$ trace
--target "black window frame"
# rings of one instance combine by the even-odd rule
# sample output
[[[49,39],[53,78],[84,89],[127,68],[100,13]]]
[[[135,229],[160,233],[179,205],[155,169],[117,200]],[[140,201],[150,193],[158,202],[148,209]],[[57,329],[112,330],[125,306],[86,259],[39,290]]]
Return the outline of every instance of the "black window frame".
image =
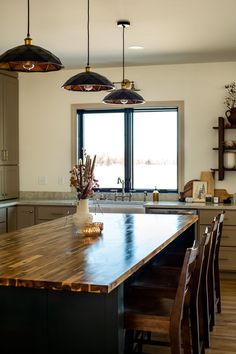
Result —
[[[78,158],[82,158],[84,146],[84,137],[83,139],[84,128],[83,117],[84,113],[88,114],[101,113],[109,113],[120,112],[124,113],[124,164],[125,186],[125,191],[128,192],[132,189],[132,192],[151,192],[154,190],[149,188],[142,189],[138,189],[134,190],[132,182],[133,180],[134,167],[133,166],[133,120],[134,112],[140,111],[144,112],[146,111],[150,112],[154,112],[173,111],[177,113],[177,189],[158,189],[162,193],[178,193],[179,185],[179,156],[180,124],[179,120],[180,118],[178,106],[171,107],[166,107],[137,108],[126,108],[104,109],[77,109],[76,113],[77,121],[77,154]],[[110,192],[114,191],[114,188],[98,188],[102,192]],[[121,191],[121,188],[115,188],[117,191]]]

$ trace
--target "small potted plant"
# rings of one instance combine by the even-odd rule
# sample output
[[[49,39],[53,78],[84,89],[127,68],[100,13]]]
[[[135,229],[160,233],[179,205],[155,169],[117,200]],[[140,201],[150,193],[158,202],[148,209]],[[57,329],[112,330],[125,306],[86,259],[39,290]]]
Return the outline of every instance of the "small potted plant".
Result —
[[[225,113],[226,116],[228,120],[231,125],[236,126],[236,88],[236,84],[234,81],[233,83],[225,85],[225,87],[227,91],[227,95],[225,98],[225,103],[228,109],[227,110]]]

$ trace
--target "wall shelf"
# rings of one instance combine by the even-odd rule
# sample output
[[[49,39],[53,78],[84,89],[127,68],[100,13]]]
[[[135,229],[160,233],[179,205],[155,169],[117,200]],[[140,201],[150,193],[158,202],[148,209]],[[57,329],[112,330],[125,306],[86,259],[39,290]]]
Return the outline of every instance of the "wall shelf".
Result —
[[[236,129],[236,126],[225,127],[225,120],[223,117],[219,117],[218,120],[218,126],[212,128],[218,130],[218,147],[214,147],[213,150],[218,151],[218,168],[213,168],[210,170],[219,172],[218,173],[218,180],[223,180],[224,178],[224,172],[227,171],[236,171],[236,167],[234,168],[225,168],[224,165],[224,154],[227,152],[235,152],[236,154],[236,149],[234,146],[233,148],[227,147],[224,146],[225,140],[225,130],[229,130]]]

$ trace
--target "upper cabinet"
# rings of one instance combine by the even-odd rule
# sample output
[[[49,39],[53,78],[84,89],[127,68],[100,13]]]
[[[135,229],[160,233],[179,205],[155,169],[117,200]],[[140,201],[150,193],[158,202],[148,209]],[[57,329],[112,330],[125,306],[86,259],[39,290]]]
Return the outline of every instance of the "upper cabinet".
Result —
[[[19,160],[18,135],[18,78],[5,75],[0,73],[0,165],[17,165]]]
[[[236,138],[236,126],[234,125],[229,126],[225,126],[225,120],[223,117],[219,117],[218,120],[218,126],[212,128],[218,130],[218,147],[213,148],[213,150],[217,150],[218,152],[218,168],[211,170],[219,172],[218,173],[218,180],[223,180],[224,178],[225,171],[236,171],[236,146],[235,144],[236,140],[226,141],[227,137],[224,135],[226,135],[225,131],[235,130],[235,140]]]

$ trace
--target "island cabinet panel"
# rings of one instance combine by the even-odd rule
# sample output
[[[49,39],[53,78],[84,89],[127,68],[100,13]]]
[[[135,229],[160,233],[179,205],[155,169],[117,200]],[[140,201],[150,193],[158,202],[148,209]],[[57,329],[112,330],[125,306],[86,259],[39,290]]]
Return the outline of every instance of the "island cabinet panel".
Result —
[[[120,286],[110,294],[81,293],[50,291],[37,289],[19,288],[14,289],[10,287],[0,287],[0,310],[1,316],[0,327],[1,353],[6,354],[50,354],[54,353],[61,354],[69,353],[104,354],[123,354],[123,286]]]
[[[23,206],[18,205],[17,208],[17,229],[25,228],[26,227],[33,226],[35,223],[35,208],[34,206],[30,206],[22,205]]]
[[[70,215],[76,212],[76,206],[38,206],[36,209],[36,224],[38,224],[47,221],[56,219],[62,217]]]
[[[49,348],[57,353],[82,353],[91,354],[95,353],[110,354],[123,354],[123,286],[120,286],[109,294],[80,293],[66,292],[49,292],[48,297],[48,306]]]
[[[46,335],[47,329],[47,294],[45,291],[38,289],[2,287],[0,287],[0,311],[1,315],[0,326],[1,352],[3,354],[11,354],[15,353],[20,354],[35,354],[50,353],[44,349],[47,348],[47,339]]]
[[[223,228],[220,248],[219,261],[219,266],[221,271],[230,272],[236,272],[236,210],[226,210],[225,213],[224,224]],[[200,235],[205,231],[206,226],[210,226],[211,223],[214,217],[217,215],[218,211],[214,210],[199,210]]]

